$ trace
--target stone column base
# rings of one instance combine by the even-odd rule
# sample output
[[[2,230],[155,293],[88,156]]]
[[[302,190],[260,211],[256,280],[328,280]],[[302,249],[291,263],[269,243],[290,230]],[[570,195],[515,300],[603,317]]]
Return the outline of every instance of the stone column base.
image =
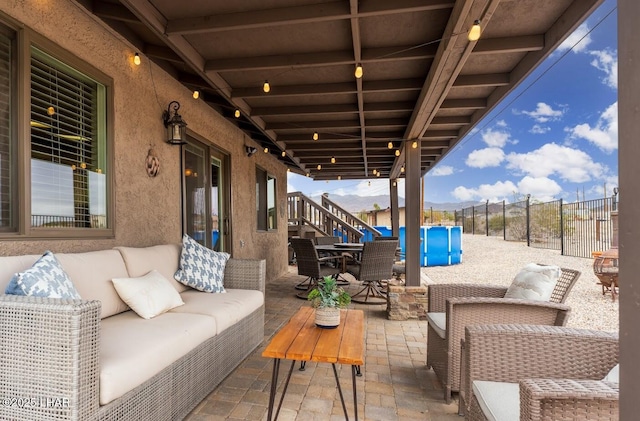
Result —
[[[423,284],[420,286],[410,286],[406,287],[395,280],[391,280],[388,285],[387,304],[387,318],[390,320],[404,320],[413,319],[426,320],[426,316],[428,304],[427,289],[427,285]]]

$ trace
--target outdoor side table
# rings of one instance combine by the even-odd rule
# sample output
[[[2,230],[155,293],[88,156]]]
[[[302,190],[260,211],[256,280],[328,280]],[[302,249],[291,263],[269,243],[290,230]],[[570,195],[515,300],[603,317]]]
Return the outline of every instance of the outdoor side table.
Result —
[[[331,363],[345,416],[348,421],[348,415],[337,372],[336,364],[351,364],[355,417],[356,421],[358,417],[356,382],[356,374],[360,372],[358,367],[364,364],[364,314],[362,310],[341,310],[341,318],[340,325],[335,329],[323,329],[316,326],[314,320],[315,309],[306,306],[301,308],[290,320],[272,339],[261,356],[274,359],[269,402],[268,421],[272,420],[273,411],[277,389],[278,375],[281,359],[288,359],[292,361],[274,418],[277,419],[289,382],[296,361],[300,361],[304,364],[308,361]]]

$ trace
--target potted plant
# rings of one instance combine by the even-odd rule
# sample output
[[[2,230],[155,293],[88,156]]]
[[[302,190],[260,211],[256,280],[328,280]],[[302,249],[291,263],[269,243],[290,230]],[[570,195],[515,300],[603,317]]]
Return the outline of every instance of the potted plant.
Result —
[[[335,279],[330,276],[325,276],[322,281],[308,295],[308,299],[316,309],[315,314],[315,322],[318,327],[331,329],[337,327],[340,322],[340,309],[348,306],[351,301],[351,297],[343,288],[338,286]]]

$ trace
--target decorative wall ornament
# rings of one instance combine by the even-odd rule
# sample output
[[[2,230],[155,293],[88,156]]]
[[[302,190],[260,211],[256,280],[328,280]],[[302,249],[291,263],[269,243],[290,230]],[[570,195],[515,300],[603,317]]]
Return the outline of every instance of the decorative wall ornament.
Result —
[[[147,156],[145,162],[146,170],[149,177],[156,177],[159,171],[160,163],[159,159],[156,155],[154,149],[150,148]]]

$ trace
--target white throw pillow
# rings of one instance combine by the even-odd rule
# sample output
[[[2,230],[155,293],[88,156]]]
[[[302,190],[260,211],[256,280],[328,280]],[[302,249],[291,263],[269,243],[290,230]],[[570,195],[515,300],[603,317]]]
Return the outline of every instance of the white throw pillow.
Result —
[[[228,253],[220,252],[216,252],[201,245],[185,234],[183,237],[183,242],[178,271],[175,273],[174,277],[178,282],[200,291],[218,293],[224,293],[224,271],[226,263],[230,256]]]
[[[6,288],[5,294],[43,297],[54,298],[77,299],[81,298],[71,280],[51,251],[46,251],[33,265],[32,267],[23,272],[17,273],[13,276]]]
[[[529,263],[517,274],[507,291],[504,298],[512,298],[545,301],[549,301],[558,280],[561,274],[561,269],[557,266],[544,266],[533,263]]]
[[[610,371],[603,379],[603,381],[618,383],[619,383],[619,364],[616,364]]]
[[[150,319],[171,309],[180,306],[184,304],[179,294],[168,279],[155,270],[153,270],[142,277],[134,278],[113,278],[112,281],[117,293],[124,302],[141,317],[145,319]]]

